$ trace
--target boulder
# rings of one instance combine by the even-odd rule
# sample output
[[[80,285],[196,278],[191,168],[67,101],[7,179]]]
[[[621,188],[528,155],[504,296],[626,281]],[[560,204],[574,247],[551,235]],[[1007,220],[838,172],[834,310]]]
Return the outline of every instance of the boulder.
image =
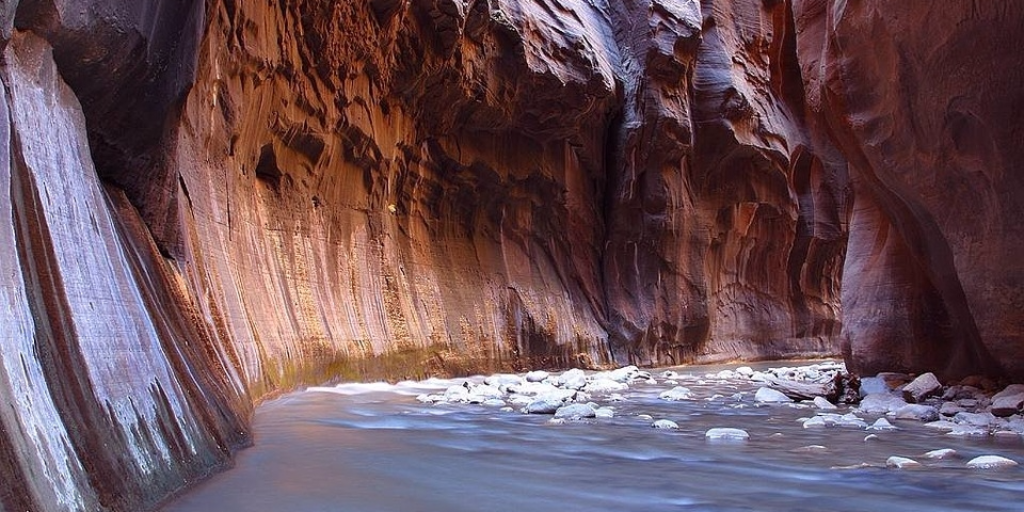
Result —
[[[1024,403],[1024,385],[1020,384],[1014,384],[1007,387],[992,397],[991,402],[991,411],[995,416],[1004,417],[1008,417],[1020,412]]]
[[[903,398],[909,403],[918,403],[928,397],[940,394],[942,386],[936,376],[932,373],[928,372],[917,377],[903,388],[902,393]]]

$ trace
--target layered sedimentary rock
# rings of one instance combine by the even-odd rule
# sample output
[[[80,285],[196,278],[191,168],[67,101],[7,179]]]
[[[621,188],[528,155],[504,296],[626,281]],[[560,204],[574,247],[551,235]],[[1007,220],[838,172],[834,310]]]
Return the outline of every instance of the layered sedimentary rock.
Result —
[[[696,0],[367,0],[358,2],[221,0],[194,2],[92,0],[4,2],[0,165],[1,397],[15,406],[0,413],[0,504],[3,510],[144,509],[224,462],[249,439],[246,425],[253,403],[276,392],[327,379],[402,377],[531,367],[657,364],[834,354],[845,339],[851,363],[862,370],[923,368],[955,373],[1018,369],[1017,287],[1011,257],[1020,242],[1013,171],[1021,125],[1006,116],[1019,111],[1019,58],[998,48],[1022,37],[1020,10],[1007,2],[942,9],[868,2]],[[944,52],[934,49],[934,36],[910,30],[917,20],[946,29]],[[985,73],[1002,77],[991,92],[977,88]]]
[[[850,219],[850,237],[843,282],[844,340],[852,367],[867,372],[890,369],[941,372],[945,377],[1004,372],[1018,378],[1024,375],[1020,351],[1024,337],[1021,325],[1023,268],[1020,264],[1024,186],[1017,170],[1022,157],[1024,73],[1018,48],[1024,38],[1024,5],[1012,1],[952,2],[939,7],[923,3],[813,1],[794,2],[800,60],[813,110],[818,112],[822,126],[848,160],[856,199]]]

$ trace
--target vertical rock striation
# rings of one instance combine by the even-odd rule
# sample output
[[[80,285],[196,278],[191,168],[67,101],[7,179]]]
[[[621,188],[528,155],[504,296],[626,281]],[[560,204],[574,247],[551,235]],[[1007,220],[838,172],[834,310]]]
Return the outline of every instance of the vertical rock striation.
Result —
[[[1024,376],[1020,351],[1024,339],[1020,326],[1022,266],[1017,263],[1024,238],[1019,224],[1024,190],[1016,169],[1021,161],[1024,126],[1020,121],[1024,80],[1019,52],[1009,51],[1024,41],[1024,6],[1011,1],[953,2],[938,8],[929,4],[803,0],[795,3],[800,61],[819,122],[848,160],[856,199],[850,221],[850,239],[843,286],[844,327],[843,337],[852,367],[867,372],[889,369],[919,372],[933,370],[951,378],[981,372]]]
[[[970,372],[1023,374],[1019,354],[1020,278],[1011,258],[1020,247],[1018,185],[1013,170],[1020,148],[1020,56],[1000,50],[1024,39],[1021,9],[1007,0],[944,6],[815,0],[435,0],[293,1],[28,0],[0,5],[0,197],[0,399],[15,406],[0,411],[0,510],[143,510],[227,461],[245,443],[252,404],[276,392],[316,381],[548,367],[679,363],[835,354],[842,339],[857,369],[934,370],[947,377]]]

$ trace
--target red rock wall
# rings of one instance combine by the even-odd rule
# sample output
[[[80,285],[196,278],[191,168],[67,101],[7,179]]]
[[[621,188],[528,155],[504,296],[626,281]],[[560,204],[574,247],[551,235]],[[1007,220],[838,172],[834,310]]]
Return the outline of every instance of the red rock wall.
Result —
[[[658,364],[835,354],[842,339],[854,368],[1019,373],[1015,266],[1017,189],[1012,169],[1020,139],[1020,56],[1002,50],[1024,38],[1019,9],[1009,2],[887,6],[879,2],[692,0],[582,0],[148,1],[8,1],[0,10],[3,46],[0,165],[0,266],[0,398],[17,406],[0,411],[0,507],[4,510],[145,509],[227,459],[246,442],[251,404],[275,392],[318,381],[620,363]]]
[[[844,342],[851,367],[869,373],[886,369],[939,372],[950,378],[983,371],[1022,377],[1021,285],[1024,268],[1018,263],[1024,232],[1020,224],[1024,188],[1016,170],[1023,155],[1024,74],[1018,49],[1024,40],[1024,5],[1012,1],[927,3],[866,1],[857,2],[794,1],[800,61],[811,103],[823,128],[848,160],[856,199],[849,223],[850,239],[843,280]]]

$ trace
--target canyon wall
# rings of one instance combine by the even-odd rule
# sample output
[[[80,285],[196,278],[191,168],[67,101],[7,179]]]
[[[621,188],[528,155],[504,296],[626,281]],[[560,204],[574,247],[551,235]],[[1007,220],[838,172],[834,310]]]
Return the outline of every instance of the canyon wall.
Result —
[[[1022,194],[1013,170],[1021,149],[1021,57],[1010,50],[1024,37],[1024,9],[1011,2],[951,2],[946,6],[803,0],[435,0],[293,1],[28,0],[0,5],[3,50],[0,96],[0,397],[11,406],[0,411],[0,510],[144,510],[220,466],[249,441],[248,420],[254,403],[274,393],[329,379],[403,378],[546,367],[660,364],[833,355],[844,349],[851,367],[866,372],[891,369],[1022,376],[1019,267],[1011,260],[1022,239],[1015,223]]]

